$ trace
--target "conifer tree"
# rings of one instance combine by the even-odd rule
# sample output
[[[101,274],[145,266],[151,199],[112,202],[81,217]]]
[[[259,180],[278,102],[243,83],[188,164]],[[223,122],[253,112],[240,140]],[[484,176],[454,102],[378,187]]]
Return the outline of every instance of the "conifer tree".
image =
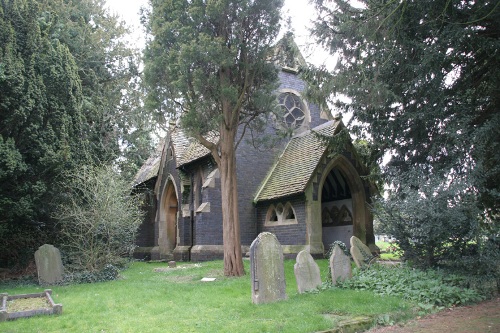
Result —
[[[152,38],[146,49],[145,71],[148,88],[148,100],[149,106],[173,118],[180,118],[181,126],[192,136],[209,149],[220,171],[223,221],[224,267],[226,276],[239,276],[244,274],[241,251],[238,205],[238,193],[236,181],[236,159],[235,152],[241,135],[253,120],[270,111],[275,102],[273,92],[277,78],[277,70],[270,61],[270,48],[279,30],[281,0],[252,1],[248,0],[190,1],[175,0],[167,1],[151,0],[152,10],[148,18],[148,28]]]
[[[378,155],[379,163],[386,152],[393,157],[385,169],[386,180],[390,187],[390,195],[385,208],[393,232],[399,231],[398,235],[414,258],[427,258],[425,265],[434,265],[453,251],[459,258],[475,242],[480,247],[485,235],[491,239],[498,237],[499,227],[497,221],[500,211],[500,93],[498,82],[500,78],[500,5],[498,1],[461,1],[425,0],[382,1],[314,0],[318,15],[312,32],[318,42],[339,56],[339,63],[334,72],[321,68],[308,71],[312,95],[319,99],[328,95],[332,103],[339,94],[349,96],[350,102],[336,102],[339,109],[352,113],[351,128],[361,136],[365,135]],[[452,228],[443,220],[453,220],[456,225]]]

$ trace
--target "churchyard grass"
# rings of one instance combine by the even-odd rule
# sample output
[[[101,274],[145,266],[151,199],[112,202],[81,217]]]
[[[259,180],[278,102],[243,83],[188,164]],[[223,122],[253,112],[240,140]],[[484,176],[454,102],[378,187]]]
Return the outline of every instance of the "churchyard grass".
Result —
[[[413,312],[414,306],[400,297],[378,296],[371,292],[340,289],[327,289],[314,293],[298,294],[293,270],[294,260],[285,260],[285,271],[288,299],[277,303],[254,305],[251,300],[251,291],[249,261],[245,260],[246,276],[238,278],[223,278],[223,261],[215,261],[198,264],[188,263],[178,263],[178,268],[169,269],[165,263],[151,263],[135,262],[122,272],[119,280],[101,283],[60,286],[52,286],[54,302],[63,304],[63,314],[56,316],[41,316],[0,323],[1,332],[170,332],[273,332],[302,333],[320,331],[334,327],[335,319],[330,314],[346,317],[369,316],[375,321],[386,313],[393,317],[409,317]],[[30,285],[4,288],[0,283],[0,292],[15,294],[38,292],[46,288]],[[328,270],[328,260],[318,260],[323,282]],[[202,277],[216,277],[215,282],[201,282]],[[162,268],[159,272],[154,268]]]
[[[383,253],[380,254],[380,258],[383,260],[400,260],[400,255],[398,251],[397,250],[399,249],[396,244],[396,243],[381,241],[377,241],[376,244],[380,249]]]

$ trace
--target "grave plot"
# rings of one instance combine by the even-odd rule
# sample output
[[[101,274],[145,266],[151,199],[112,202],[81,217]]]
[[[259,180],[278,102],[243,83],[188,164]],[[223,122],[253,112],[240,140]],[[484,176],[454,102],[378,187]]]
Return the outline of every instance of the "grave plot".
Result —
[[[18,318],[29,317],[37,315],[41,315],[62,314],[62,304],[55,304],[51,296],[52,290],[48,289],[43,292],[30,294],[9,295],[6,293],[0,294],[1,300],[0,317],[0,321],[4,321]]]

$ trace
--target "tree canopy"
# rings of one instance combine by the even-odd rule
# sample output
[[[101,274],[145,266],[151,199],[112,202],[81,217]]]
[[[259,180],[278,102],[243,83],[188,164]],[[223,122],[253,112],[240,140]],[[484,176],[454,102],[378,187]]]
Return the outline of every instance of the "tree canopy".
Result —
[[[57,237],[52,212],[61,192],[57,182],[63,173],[71,171],[82,165],[102,162],[119,165],[121,160],[129,161],[127,145],[132,146],[134,154],[140,153],[147,156],[149,141],[142,131],[151,126],[148,117],[140,112],[139,95],[132,92],[139,78],[134,50],[123,43],[126,30],[116,17],[103,10],[104,1],[88,0],[79,1],[45,0],[2,0],[0,4],[0,234],[5,241],[1,247],[0,261],[7,266],[32,257],[34,250],[44,242]]]
[[[235,161],[235,150],[239,142],[238,131],[241,136],[252,122],[270,111],[275,102],[275,97],[272,93],[276,86],[277,70],[270,61],[271,47],[279,31],[281,0],[251,1],[247,0],[195,1],[172,0],[168,1],[152,0],[147,26],[152,37],[147,46],[145,56],[145,76],[148,89],[148,106],[169,117],[180,119],[181,125],[188,133],[209,149],[220,170],[223,212],[225,275],[243,275],[239,229]]]
[[[386,180],[390,185],[391,199],[398,200],[401,219],[411,222],[413,214],[404,215],[406,198],[419,198],[420,209],[424,210],[439,202],[444,203],[439,209],[472,208],[463,222],[456,222],[465,228],[479,216],[490,237],[498,237],[498,217],[500,206],[500,115],[498,111],[500,98],[500,4],[496,1],[446,1],[442,0],[400,1],[369,0],[352,2],[345,0],[322,1],[314,0],[318,15],[312,32],[320,44],[339,56],[338,66],[331,72],[322,67],[306,73],[312,87],[310,94],[318,99],[327,95],[342,111],[352,113],[351,128],[370,142],[380,163],[384,154],[391,154],[391,159],[385,169]],[[348,96],[349,102],[340,102],[335,99],[341,94]],[[450,235],[445,233],[441,238],[442,243]],[[478,232],[472,232],[467,237],[474,238]],[[408,190],[419,195],[409,195]]]

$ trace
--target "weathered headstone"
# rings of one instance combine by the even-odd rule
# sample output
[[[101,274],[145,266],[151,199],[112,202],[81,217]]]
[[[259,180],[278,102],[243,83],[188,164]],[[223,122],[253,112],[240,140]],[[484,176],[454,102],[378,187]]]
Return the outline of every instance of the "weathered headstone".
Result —
[[[50,244],[46,244],[39,247],[39,248],[35,253],[35,260],[37,269],[39,284],[42,285],[48,285],[57,283],[63,280],[63,274],[64,270],[59,249]]]
[[[339,281],[344,281],[352,277],[352,271],[350,259],[343,251],[337,243],[333,249],[332,254],[329,259],[330,266],[333,286]]]
[[[350,246],[351,244],[350,252],[358,268],[364,268],[370,264],[376,257],[372,255],[370,249],[358,238],[353,235],[350,239]]]
[[[256,304],[267,303],[286,299],[286,285],[284,273],[284,269],[283,254],[281,246],[275,235],[268,232],[263,232],[253,241],[250,247],[251,274],[252,286],[252,301]]]
[[[297,283],[298,292],[303,293],[309,291],[314,290],[321,286],[322,282],[321,283],[320,271],[319,267],[316,263],[313,258],[307,250],[303,250],[298,253],[296,258],[296,262],[294,266],[294,271]]]

